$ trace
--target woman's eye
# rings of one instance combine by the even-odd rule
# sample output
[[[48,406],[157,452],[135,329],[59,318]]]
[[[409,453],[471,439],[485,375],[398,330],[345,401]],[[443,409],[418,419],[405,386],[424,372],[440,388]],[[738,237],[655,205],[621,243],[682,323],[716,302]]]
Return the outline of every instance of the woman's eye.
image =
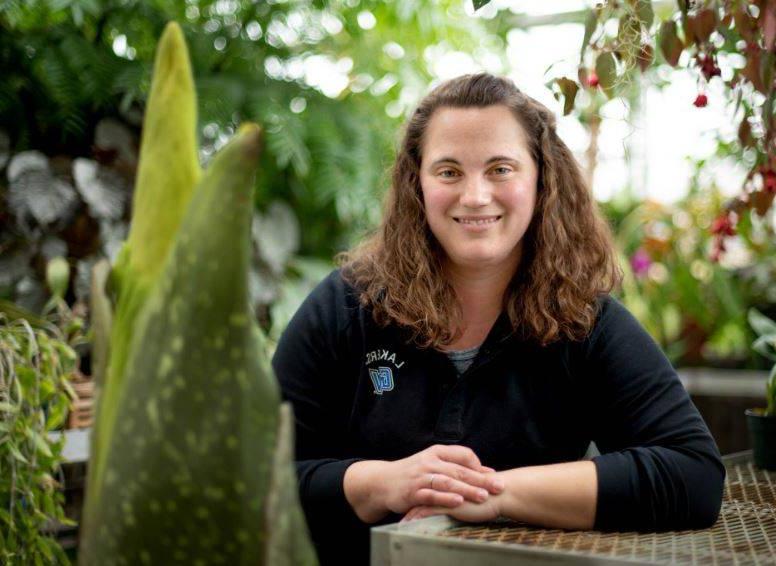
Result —
[[[451,178],[455,176],[456,175],[455,171],[451,170],[444,170],[439,173],[439,175],[445,178]]]
[[[493,169],[493,171],[499,174],[507,174],[511,172],[511,168],[504,166],[500,166],[502,167],[497,167]]]

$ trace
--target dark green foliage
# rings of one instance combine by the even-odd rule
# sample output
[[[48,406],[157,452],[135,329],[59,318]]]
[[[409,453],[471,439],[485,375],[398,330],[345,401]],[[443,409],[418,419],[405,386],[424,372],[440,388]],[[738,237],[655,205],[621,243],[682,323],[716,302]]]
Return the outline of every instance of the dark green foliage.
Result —
[[[400,117],[388,117],[385,104],[399,100],[402,85],[426,85],[431,77],[422,61],[425,48],[443,41],[451,48],[471,52],[479,45],[483,22],[469,18],[451,18],[446,11],[463,11],[461,0],[445,0],[431,8],[410,2],[385,3],[375,0],[335,3],[306,0],[290,3],[269,3],[238,0],[228,5],[211,0],[193,2],[122,0],[39,0],[27,2],[9,1],[0,5],[0,128],[10,134],[12,154],[31,147],[46,154],[91,157],[95,124],[104,117],[117,117],[137,129],[148,92],[153,47],[167,20],[180,20],[189,45],[198,93],[203,150],[210,156],[221,132],[227,136],[241,120],[261,122],[267,132],[267,152],[257,184],[260,209],[279,197],[291,204],[308,230],[298,253],[326,258],[349,244],[367,226],[374,226],[384,183],[383,171],[393,149]],[[282,64],[292,60],[303,62],[312,55],[352,61],[351,80],[359,76],[373,82],[390,75],[399,83],[383,93],[346,87],[335,100],[306,84],[302,75],[268,75],[264,68],[271,56]],[[366,30],[357,24],[357,15],[366,10],[375,14],[376,27]],[[398,43],[404,51],[403,57],[391,58],[383,50],[388,42]],[[276,28],[295,29],[289,42],[271,32]],[[306,100],[306,108],[297,114],[290,109],[292,99]]]

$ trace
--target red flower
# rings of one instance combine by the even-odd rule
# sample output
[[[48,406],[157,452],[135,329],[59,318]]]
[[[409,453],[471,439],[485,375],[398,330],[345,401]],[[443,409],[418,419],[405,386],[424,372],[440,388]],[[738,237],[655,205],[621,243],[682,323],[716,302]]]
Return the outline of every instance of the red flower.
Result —
[[[695,106],[699,108],[706,107],[708,102],[708,99],[706,95],[702,93],[699,93],[693,103]]]
[[[698,57],[698,61],[701,71],[707,81],[716,76],[720,76],[721,72],[720,68],[717,66],[713,56],[709,55],[703,55]]]
[[[595,71],[591,71],[587,78],[587,85],[592,88],[598,87],[599,83],[599,78],[596,72]]]
[[[720,236],[731,236],[735,234],[735,229],[729,215],[727,214],[722,214],[713,221],[710,229],[711,233]],[[724,244],[720,243],[720,244],[724,252]]]
[[[776,172],[770,169],[768,169],[762,172],[764,191],[772,193],[776,193]]]

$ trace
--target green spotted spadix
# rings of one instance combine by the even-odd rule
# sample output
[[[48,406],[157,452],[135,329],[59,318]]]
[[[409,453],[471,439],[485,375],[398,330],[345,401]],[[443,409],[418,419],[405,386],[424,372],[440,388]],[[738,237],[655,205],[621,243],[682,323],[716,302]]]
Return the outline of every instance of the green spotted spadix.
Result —
[[[111,404],[100,407],[96,428],[99,469],[90,468],[79,561],[83,565],[138,564],[183,564],[298,565],[316,563],[297,496],[296,478],[291,464],[293,419],[288,405],[281,406],[278,388],[269,361],[263,337],[253,317],[249,301],[250,228],[255,170],[260,152],[260,127],[251,124],[242,126],[229,143],[219,151],[197,183],[198,173],[190,178],[195,185],[173,198],[166,191],[182,191],[183,178],[152,177],[135,200],[149,199],[133,211],[132,227],[128,242],[111,275],[116,304],[101,406],[111,393]],[[166,30],[159,47],[154,74],[154,86],[164,66],[187,56],[179,29],[173,25]],[[161,128],[152,142],[168,161],[193,148],[178,145],[179,138]],[[148,107],[144,127],[161,118],[153,115],[177,104],[175,97],[165,97],[161,105]],[[132,240],[135,232],[168,247],[164,254],[147,251],[136,255],[148,240]],[[158,206],[182,207],[184,213],[165,216],[153,205],[159,191]],[[148,215],[167,227],[157,231],[140,216]],[[117,348],[125,348],[119,374],[114,364]],[[141,150],[141,158],[156,163],[160,156]],[[162,56],[168,46],[174,51]],[[120,375],[120,386],[113,380]]]
[[[142,133],[136,187],[133,199],[133,217],[127,244],[131,252],[128,261],[132,269],[150,278],[158,275],[186,210],[193,191],[201,176],[198,155],[196,127],[197,121],[197,101],[187,47],[180,27],[175,23],[169,23],[160,40],[154,64],[154,73]]]

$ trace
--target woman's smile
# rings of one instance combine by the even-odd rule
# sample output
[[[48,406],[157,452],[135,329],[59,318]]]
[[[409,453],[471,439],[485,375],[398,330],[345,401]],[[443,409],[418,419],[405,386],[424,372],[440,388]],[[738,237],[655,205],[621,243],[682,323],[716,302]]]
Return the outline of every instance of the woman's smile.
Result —
[[[484,232],[497,224],[501,220],[502,216],[500,215],[493,215],[489,216],[468,216],[452,217],[465,230],[471,232]]]

